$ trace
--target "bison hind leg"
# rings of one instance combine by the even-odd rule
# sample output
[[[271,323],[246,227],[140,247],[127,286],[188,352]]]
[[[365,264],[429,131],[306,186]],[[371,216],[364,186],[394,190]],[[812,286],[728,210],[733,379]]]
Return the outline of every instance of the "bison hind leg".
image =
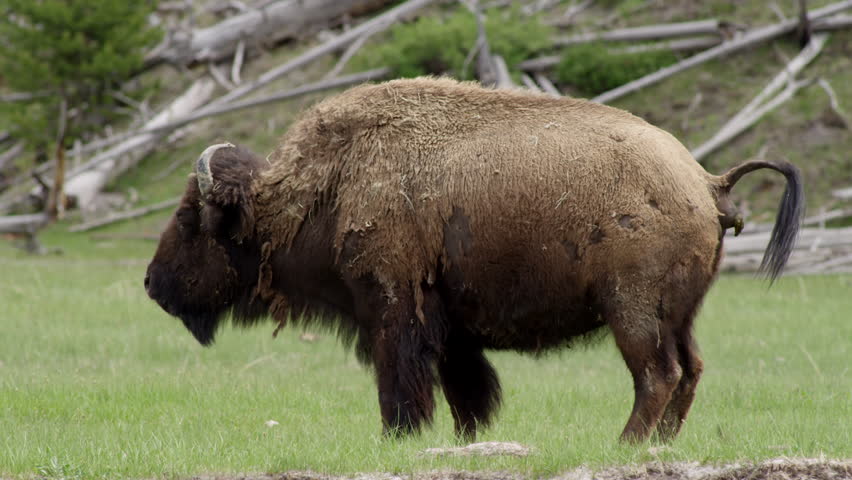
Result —
[[[603,315],[612,332],[617,346],[632,376],[634,385],[634,405],[628,421],[621,435],[621,441],[638,442],[647,440],[660,420],[682,375],[675,339],[659,295],[660,287],[644,285],[641,280],[633,279],[613,288],[602,304]]]
[[[443,354],[438,362],[438,371],[443,391],[451,410],[454,421],[456,436],[460,441],[475,442],[477,426],[488,427],[501,402],[501,389],[496,371],[485,356],[481,345],[463,333],[450,334]]]
[[[683,374],[660,421],[657,426],[657,434],[662,441],[669,441],[676,437],[686,418],[695,396],[696,389],[703,369],[703,362],[700,356],[690,329],[685,329],[676,336],[679,363]]]

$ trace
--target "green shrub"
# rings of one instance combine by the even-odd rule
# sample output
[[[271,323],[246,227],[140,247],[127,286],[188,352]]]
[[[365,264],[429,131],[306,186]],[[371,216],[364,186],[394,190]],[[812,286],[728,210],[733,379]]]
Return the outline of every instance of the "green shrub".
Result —
[[[617,87],[676,62],[677,58],[673,52],[667,50],[653,51],[638,53],[618,53],[600,43],[590,43],[569,47],[563,56],[556,69],[557,78],[561,83],[570,85],[578,89],[582,94],[595,95]]]
[[[477,25],[474,15],[464,8],[457,8],[454,13],[445,18],[439,15],[424,16],[414,22],[395,26],[384,38],[381,44],[367,47],[353,61],[354,68],[363,69],[385,66],[391,67],[396,75],[402,77],[414,77],[422,75],[448,73],[458,78],[471,79],[475,68],[474,60],[465,67],[465,60],[477,40]],[[550,45],[552,29],[534,18],[523,17],[517,9],[504,12],[492,12],[486,17],[485,27],[492,53],[501,55],[510,66],[529,57],[535,52]]]
[[[115,118],[113,92],[125,88],[123,93],[133,95],[123,83],[142,67],[144,53],[158,41],[162,33],[148,24],[148,16],[155,8],[155,1],[97,0],[2,0],[0,11],[0,69],[5,89],[11,92],[33,94],[32,100],[0,105],[0,113],[16,137],[24,139],[33,145],[49,143],[56,141],[60,106],[65,101],[70,114],[65,134],[68,143],[91,128],[97,128]]]

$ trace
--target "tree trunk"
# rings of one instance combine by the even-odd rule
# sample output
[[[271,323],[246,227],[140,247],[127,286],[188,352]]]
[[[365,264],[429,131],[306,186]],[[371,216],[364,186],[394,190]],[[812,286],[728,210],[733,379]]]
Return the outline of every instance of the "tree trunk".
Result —
[[[347,15],[361,15],[385,6],[391,0],[286,0],[275,2],[258,9],[252,9],[207,28],[194,30],[187,38],[172,38],[172,44],[160,49],[153,55],[146,59],[147,64],[155,64],[163,61],[180,64],[188,64],[199,62],[217,61],[233,56],[241,40],[250,45],[274,43],[305,34],[311,31],[339,23]]]
[[[46,210],[47,216],[51,221],[62,218],[65,208],[65,194],[64,190],[65,170],[65,151],[64,142],[66,134],[67,110],[67,100],[63,98],[60,105],[60,112],[57,139],[56,142],[56,166],[54,170],[54,183],[50,191]]]

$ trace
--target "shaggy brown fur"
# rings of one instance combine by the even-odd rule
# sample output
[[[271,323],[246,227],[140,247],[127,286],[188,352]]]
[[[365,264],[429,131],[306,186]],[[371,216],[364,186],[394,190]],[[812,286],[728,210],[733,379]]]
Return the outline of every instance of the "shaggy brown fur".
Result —
[[[230,219],[227,230],[209,230],[202,237],[223,251],[205,259],[208,265],[228,265],[241,272],[219,289],[238,321],[251,322],[266,311],[279,321],[300,312],[337,327],[346,341],[356,340],[359,358],[375,367],[385,431],[412,431],[432,418],[434,385],[440,384],[453,411],[457,433],[473,437],[477,426],[487,424],[501,401],[498,377],[482,353],[485,348],[538,352],[566,344],[608,325],[633,376],[636,395],[634,409],[621,438],[645,440],[655,428],[666,438],[676,435],[690,407],[703,366],[691,334],[693,318],[717,271],[724,229],[741,223],[741,217],[726,196],[741,175],[757,168],[771,168],[786,174],[788,187],[765,264],[775,278],[791,250],[802,208],[798,170],[786,163],[749,162],[719,178],[705,172],[674,137],[626,112],[583,100],[488,89],[448,79],[423,78],[356,87],[305,112],[264,162],[232,147],[215,150],[210,161],[213,188],[206,194],[190,183],[182,209],[219,210],[219,217]],[[216,303],[201,314],[194,304],[183,312],[175,293],[161,293],[160,281],[193,299],[209,267],[183,267],[199,239],[176,240],[170,226],[151,265],[149,293],[168,311],[181,317],[202,342],[209,342],[224,309]],[[238,256],[251,265],[235,265]]]

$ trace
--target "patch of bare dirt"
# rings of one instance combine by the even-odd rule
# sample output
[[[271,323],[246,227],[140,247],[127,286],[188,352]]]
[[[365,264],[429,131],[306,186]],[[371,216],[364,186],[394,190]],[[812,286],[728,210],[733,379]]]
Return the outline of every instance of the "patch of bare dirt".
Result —
[[[501,455],[522,457],[527,456],[532,452],[532,448],[513,442],[483,442],[471,444],[463,447],[428,448],[421,454],[425,456],[501,456]]]
[[[671,463],[655,462],[638,465],[622,466],[596,470],[581,467],[550,478],[549,480],[852,480],[852,460],[838,460],[779,458],[758,463],[739,463],[723,465],[703,465],[696,462],[681,462]],[[400,475],[381,473],[358,474],[350,476],[336,476],[307,471],[275,474],[209,476],[193,477],[193,480],[523,480],[528,478],[521,474],[505,472],[434,471],[407,475]]]

